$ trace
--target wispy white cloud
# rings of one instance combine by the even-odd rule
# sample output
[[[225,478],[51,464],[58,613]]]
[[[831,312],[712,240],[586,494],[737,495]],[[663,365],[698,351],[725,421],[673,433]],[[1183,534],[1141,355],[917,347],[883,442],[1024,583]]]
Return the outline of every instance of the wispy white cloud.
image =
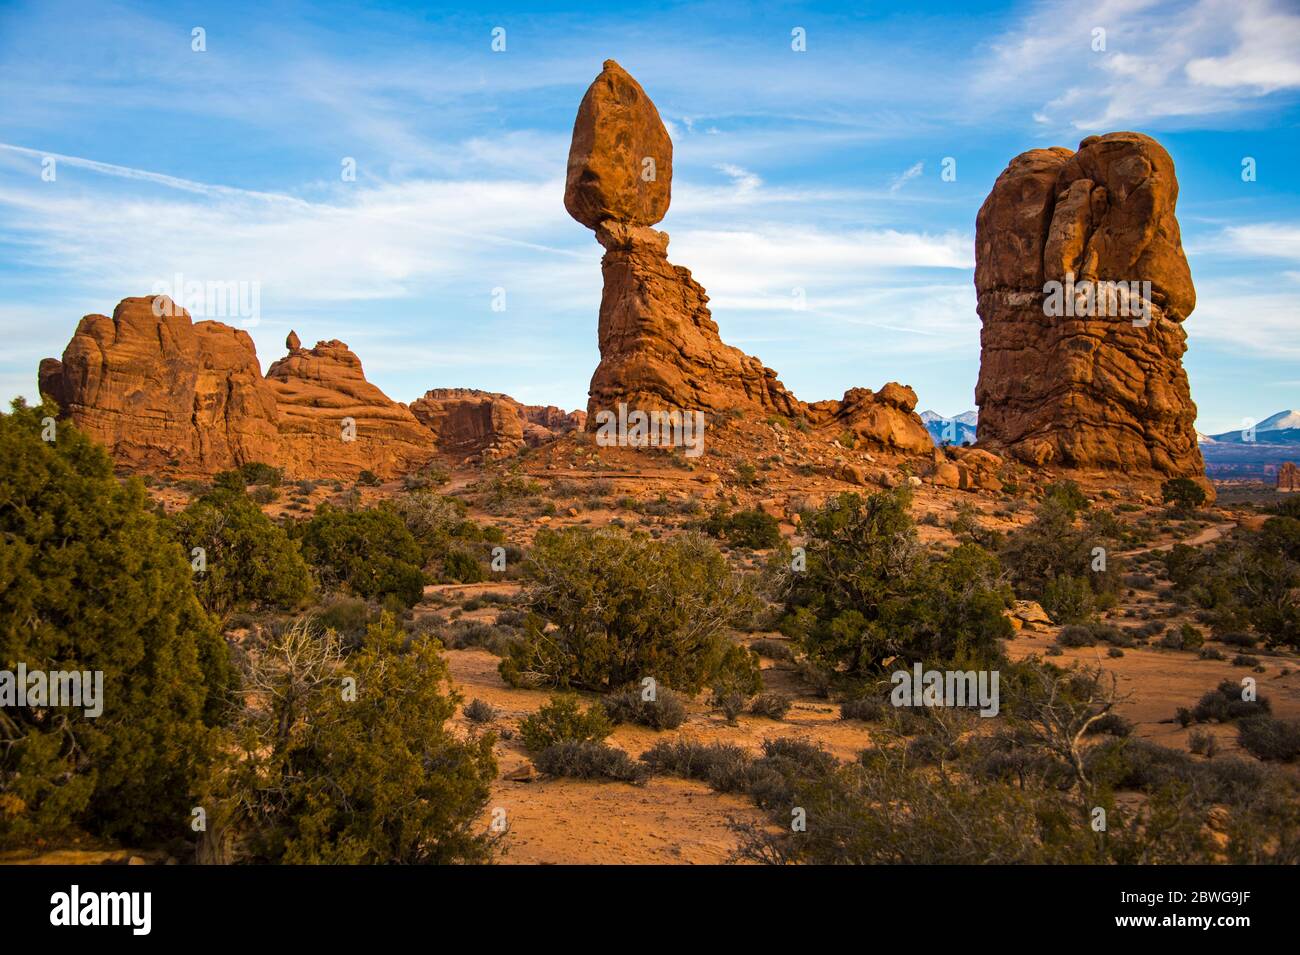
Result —
[[[897,193],[906,183],[922,174],[924,170],[924,161],[918,161],[906,170],[894,177],[889,188],[891,193]]]
[[[1084,5],[1067,0],[1049,0],[1035,4],[1016,26],[992,42],[993,59],[975,76],[971,89],[979,100],[1022,104],[1037,123],[1093,131],[1155,122],[1241,113],[1259,107],[1267,95],[1300,87],[1300,13],[1276,0],[1114,0]]]

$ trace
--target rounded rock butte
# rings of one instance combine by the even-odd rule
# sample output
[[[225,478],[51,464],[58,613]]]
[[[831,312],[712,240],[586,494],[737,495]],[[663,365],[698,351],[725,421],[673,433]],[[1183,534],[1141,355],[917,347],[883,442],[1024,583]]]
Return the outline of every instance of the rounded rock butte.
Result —
[[[1031,150],[1016,157],[999,177],[977,216],[975,281],[981,320],[981,364],[975,399],[979,409],[977,446],[1012,456],[1026,464],[1159,477],[1190,476],[1208,484],[1194,428],[1196,410],[1181,361],[1187,339],[1181,324],[1195,307],[1195,294],[1175,214],[1178,186],[1171,157],[1153,138],[1129,131],[1084,138],[1077,153],[1061,147]],[[1134,293],[1125,309],[1092,307],[1090,314],[1060,314],[1048,305],[1048,282],[1068,290],[1069,284],[1101,301],[1102,283],[1115,283]]]

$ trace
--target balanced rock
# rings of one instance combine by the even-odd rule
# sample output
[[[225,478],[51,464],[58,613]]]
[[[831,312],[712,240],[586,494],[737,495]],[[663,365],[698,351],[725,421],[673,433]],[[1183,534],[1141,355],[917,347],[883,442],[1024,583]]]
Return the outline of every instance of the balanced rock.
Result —
[[[603,71],[589,88],[580,105],[574,125],[565,192],[565,207],[575,219],[593,230],[606,218],[636,226],[651,226],[663,219],[670,204],[672,168],[672,142],[656,108],[637,81],[612,59],[604,62]]]
[[[1196,412],[1181,362],[1187,336],[1180,325],[1195,307],[1195,295],[1175,213],[1178,186],[1171,157],[1154,139],[1137,133],[1122,132],[1085,138],[1076,154],[1064,148],[1030,150],[1014,159],[998,179],[977,217],[975,278],[982,329],[981,367],[976,393],[979,446],[1033,465],[1204,478],[1204,467],[1194,428]]]
[[[611,59],[584,96],[574,128],[564,206],[576,220],[592,229],[605,251],[602,261],[603,288],[598,327],[600,362],[590,382],[586,429],[597,430],[601,410],[617,414],[620,404],[632,411],[743,412],[806,420],[825,437],[849,429],[869,447],[909,454],[926,453],[933,446],[924,424],[914,412],[915,393],[892,382],[876,394],[867,389],[851,389],[842,400],[807,405],[792,394],[761,360],[724,343],[708,307],[708,295],[687,269],[667,261],[668,234],[649,227],[664,217],[669,206],[672,144],[652,102],[637,82]]]

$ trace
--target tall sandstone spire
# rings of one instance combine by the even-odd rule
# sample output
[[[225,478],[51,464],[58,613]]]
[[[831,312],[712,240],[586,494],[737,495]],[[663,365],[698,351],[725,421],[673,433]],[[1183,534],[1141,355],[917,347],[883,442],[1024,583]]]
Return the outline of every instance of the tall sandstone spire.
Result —
[[[1181,361],[1187,338],[1181,324],[1195,308],[1195,294],[1175,214],[1178,186],[1171,157],[1154,139],[1131,131],[1084,138],[1077,153],[1061,147],[1030,150],[1013,159],[995,184],[977,217],[975,281],[982,324],[980,373],[976,393],[979,446],[1009,455],[1029,464],[1088,470],[1204,478],[1204,465],[1194,430],[1196,411]]]
[[[595,431],[599,411],[614,411],[619,403],[644,411],[749,411],[806,419],[817,429],[838,434],[848,430],[873,448],[908,454],[930,453],[933,445],[924,424],[914,412],[916,396],[910,389],[891,382],[877,392],[859,388],[849,390],[842,401],[800,402],[760,360],[724,343],[707,305],[708,295],[687,269],[667,261],[668,234],[651,228],[667,214],[671,196],[672,142],[655,106],[638,82],[613,60],[607,60],[581,102],[574,125],[564,201],[572,217],[592,230],[606,251],[602,260],[603,288],[598,331],[601,360],[590,383],[587,428]]]

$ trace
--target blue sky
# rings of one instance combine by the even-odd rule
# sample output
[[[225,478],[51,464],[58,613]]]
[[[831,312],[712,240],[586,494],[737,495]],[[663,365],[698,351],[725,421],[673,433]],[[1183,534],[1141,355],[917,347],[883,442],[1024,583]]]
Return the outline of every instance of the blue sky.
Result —
[[[34,396],[38,360],[60,355],[79,318],[183,275],[186,280],[259,283],[260,321],[250,328],[264,367],[282,354],[284,334],[347,341],[389,396],[409,402],[430,387],[466,386],[506,392],[526,402],[584,407],[596,350],[600,247],[561,205],[568,142],[578,101],[606,58],[615,58],[643,84],[669,125],[675,145],[670,257],[704,284],[725,340],[761,357],[804,400],[839,397],[846,388],[898,380],[916,387],[922,406],[950,415],[972,408],[980,341],[972,280],[974,216],[1000,170],[1019,152],[1125,128],[1156,135],[1174,157],[1180,181],[1179,218],[1199,298],[1186,359],[1202,432],[1224,431],[1300,402],[1300,10],[1293,1],[1231,0],[910,4],[896,14],[877,4],[793,6],[691,3],[499,4],[480,14],[466,5],[227,3],[43,3],[0,3],[0,392]],[[1257,181],[1242,182],[1242,158],[1255,159]],[[943,158],[956,159],[956,181],[942,181]],[[806,31],[806,51],[791,50],[794,28]],[[505,28],[505,52],[491,50],[495,27]],[[346,158],[356,160],[355,182],[340,175]],[[805,290],[807,309],[792,308],[794,288]],[[203,28],[206,50],[192,50],[194,28]],[[54,181],[41,178],[45,157],[54,157]],[[1094,29],[1105,29],[1105,51],[1094,50]]]

